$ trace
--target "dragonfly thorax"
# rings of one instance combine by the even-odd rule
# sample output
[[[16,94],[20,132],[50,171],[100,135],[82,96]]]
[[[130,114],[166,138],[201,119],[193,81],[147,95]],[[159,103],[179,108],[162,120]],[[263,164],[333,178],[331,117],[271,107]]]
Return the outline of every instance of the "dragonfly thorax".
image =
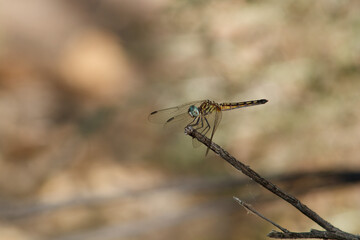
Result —
[[[200,115],[200,111],[199,110],[196,106],[192,105],[191,105],[188,110],[188,114],[192,117],[194,118],[199,116]]]

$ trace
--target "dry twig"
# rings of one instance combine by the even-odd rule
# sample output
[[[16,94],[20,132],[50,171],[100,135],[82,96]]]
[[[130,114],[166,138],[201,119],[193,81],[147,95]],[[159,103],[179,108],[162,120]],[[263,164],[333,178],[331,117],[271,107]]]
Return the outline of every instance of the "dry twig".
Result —
[[[360,236],[351,234],[343,231],[337,228],[331,224],[321,217],[315,212],[302,203],[296,198],[286,193],[275,185],[264,178],[254,171],[252,169],[236,159],[218,145],[213,142],[208,138],[204,136],[191,127],[189,126],[185,128],[185,133],[190,136],[196,139],[205,145],[229,163],[234,167],[239,170],[244,174],[268,190],[286,201],[292,205],[309,218],[326,230],[327,231],[321,231],[313,230],[309,232],[304,233],[286,232],[282,233],[273,231],[267,236],[274,238],[286,238],[290,239],[301,238],[312,238],[335,239],[349,240],[360,239]]]

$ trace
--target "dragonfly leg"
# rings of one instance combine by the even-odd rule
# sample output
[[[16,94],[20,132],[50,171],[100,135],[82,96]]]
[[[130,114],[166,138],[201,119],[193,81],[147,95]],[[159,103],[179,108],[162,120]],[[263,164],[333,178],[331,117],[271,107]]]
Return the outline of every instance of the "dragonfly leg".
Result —
[[[193,127],[197,125],[198,125],[200,118],[201,117],[196,117],[198,118],[194,118],[187,126],[189,126]],[[196,123],[195,121],[196,119]]]
[[[205,129],[204,127],[203,130],[199,133],[203,134],[205,131],[207,134],[207,128],[208,130],[209,126],[208,122],[206,118],[204,118],[206,123]]]
[[[203,128],[204,124],[203,123],[203,119],[204,118],[200,117],[201,123],[201,125],[195,128],[197,130]]]
[[[206,117],[205,120],[207,125],[201,133],[204,135],[205,135],[209,132],[210,128],[211,128],[209,123]]]

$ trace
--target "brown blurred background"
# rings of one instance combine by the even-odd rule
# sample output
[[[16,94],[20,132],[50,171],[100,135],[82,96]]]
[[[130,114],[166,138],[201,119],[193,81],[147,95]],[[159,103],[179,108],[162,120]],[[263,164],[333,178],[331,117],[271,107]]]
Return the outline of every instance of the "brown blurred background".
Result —
[[[327,220],[343,230],[355,233],[360,233],[360,160],[360,109],[360,2],[331,0],[277,1],[129,0],[55,1],[37,0],[32,1],[2,0],[0,6],[0,239],[24,240],[43,239],[69,240],[102,239],[261,239],[274,227],[245,211],[231,199],[234,195],[250,203],[259,211],[290,230],[303,231],[318,227],[288,205],[250,182],[213,153],[204,158],[205,148],[192,148],[191,139],[183,134],[183,129],[169,130],[148,122],[147,117],[151,111],[202,99],[230,102],[267,98],[269,102],[262,106],[226,112],[213,140],[236,157],[296,196]]]

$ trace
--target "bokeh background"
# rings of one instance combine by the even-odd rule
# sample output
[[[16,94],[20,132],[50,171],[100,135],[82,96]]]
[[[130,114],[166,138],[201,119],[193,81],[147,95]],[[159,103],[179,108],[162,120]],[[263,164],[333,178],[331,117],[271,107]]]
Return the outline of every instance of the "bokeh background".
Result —
[[[343,230],[355,233],[360,233],[360,183],[360,144],[360,2],[356,0],[284,1],[141,0],[45,1],[2,0],[0,4],[0,239],[9,240],[54,239],[58,240],[113,239],[261,239],[274,227],[245,211],[232,200],[233,195],[245,200],[266,216],[292,231],[306,231],[317,226],[287,204],[256,186],[211,152],[205,157],[205,147],[192,148],[191,139],[183,134],[183,129],[168,130],[147,121],[149,112],[195,100],[208,99],[220,102],[239,101],[267,98],[270,102],[261,106],[226,112],[213,140],[233,155],[300,199],[327,220]]]

